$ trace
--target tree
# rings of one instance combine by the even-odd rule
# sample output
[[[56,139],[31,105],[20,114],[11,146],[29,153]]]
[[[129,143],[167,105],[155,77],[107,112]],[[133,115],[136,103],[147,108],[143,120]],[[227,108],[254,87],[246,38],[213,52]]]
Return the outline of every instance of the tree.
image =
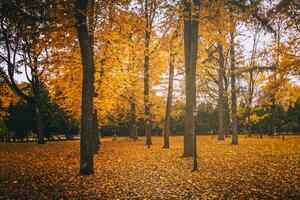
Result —
[[[255,60],[257,56],[257,45],[259,41],[259,35],[260,29],[257,27],[255,27],[255,32],[253,38],[253,47],[251,53],[251,59],[249,64],[249,68],[245,71],[246,75],[244,75],[244,80],[247,82],[248,86],[245,97],[245,111],[244,116],[246,123],[246,127],[245,127],[249,137],[251,137],[251,131],[252,133],[251,126],[251,115],[252,109],[251,111],[254,96],[255,94],[255,88],[258,83],[258,78],[261,70],[259,69]]]
[[[193,115],[193,111],[196,107],[196,67],[197,63],[198,41],[198,33],[199,17],[200,1],[196,0],[191,1],[183,0],[184,14],[184,43],[185,65],[186,98],[185,115],[185,120],[184,143],[184,149],[183,156],[186,157],[193,156],[194,153],[193,148],[194,145],[192,137],[195,132],[195,120]]]
[[[94,89],[93,85],[94,81],[94,72],[95,68],[94,61],[93,49],[91,39],[89,32],[87,21],[87,16],[88,0],[76,0],[76,20],[77,18],[76,26],[78,39],[80,47],[82,63],[83,73],[82,91],[81,126],[80,152],[80,175],[88,175],[93,174],[93,151],[92,146],[94,137],[93,136],[94,132],[93,123],[93,105]]]
[[[225,73],[224,66],[224,59],[223,46],[220,44],[218,44],[219,61],[218,80],[218,88],[219,90],[218,95],[219,93],[218,100],[218,134],[219,132],[218,140],[224,140],[224,118],[225,114],[224,109],[224,86],[223,82],[224,80],[223,78]]]
[[[234,32],[230,32],[230,63],[231,69],[230,67],[231,73],[231,100],[232,104],[231,106],[232,124],[232,140],[231,144],[236,145],[238,144],[238,126],[237,109],[237,105],[236,86],[236,81],[235,58],[235,51],[234,36]]]
[[[164,144],[163,148],[169,148],[169,138],[171,126],[171,112],[172,108],[173,90],[174,70],[176,52],[177,51],[175,43],[175,40],[177,40],[179,35],[179,31],[178,28],[180,27],[176,27],[174,33],[172,33],[169,50],[169,72],[168,85],[167,100],[165,116],[164,129]]]
[[[0,5],[1,12],[0,21],[0,30],[1,46],[0,63],[1,61],[0,74],[5,82],[15,93],[28,102],[33,102],[37,113],[36,122],[38,140],[38,144],[44,144],[43,122],[40,111],[42,106],[40,86],[41,78],[46,66],[43,62],[46,61],[48,44],[51,39],[49,36],[51,32],[52,22],[56,20],[52,13],[52,9],[58,8],[46,2],[41,2],[37,5],[31,1],[22,1],[18,2],[12,1],[3,1]],[[30,96],[23,91],[23,89],[18,87],[16,76],[19,73],[23,73],[26,77],[32,88],[32,96]]]
[[[149,87],[149,81],[150,73],[149,69],[150,65],[150,49],[149,49],[151,37],[151,33],[153,26],[153,22],[156,12],[157,1],[151,1],[145,0],[144,15],[146,21],[145,34],[145,41],[144,45],[145,49],[144,56],[144,101],[145,127],[146,141],[146,145],[147,145],[149,149],[151,144],[152,146],[151,132],[150,111]]]

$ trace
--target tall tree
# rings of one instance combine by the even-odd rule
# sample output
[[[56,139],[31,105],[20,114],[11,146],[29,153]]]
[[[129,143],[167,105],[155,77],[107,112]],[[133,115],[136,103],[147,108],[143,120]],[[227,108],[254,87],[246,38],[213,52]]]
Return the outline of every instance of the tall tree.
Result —
[[[219,88],[218,97],[218,131],[219,137],[218,135],[218,140],[224,140],[224,89],[223,78],[225,73],[224,66],[224,57],[223,46],[220,44],[218,44],[219,63],[218,77],[218,90]]]
[[[174,56],[175,58],[172,42],[171,40],[170,50],[169,67],[169,73],[168,88],[167,101],[165,118],[164,131],[164,144],[163,148],[169,148],[169,139],[171,123],[171,112],[173,93],[173,88],[174,70],[174,60],[175,62]]]
[[[16,2],[14,1],[4,1],[0,3],[1,14],[0,17],[0,30],[1,46],[0,61],[1,65],[0,70],[0,74],[10,88],[20,97],[29,102],[34,103],[36,112],[36,125],[38,140],[38,144],[44,144],[45,142],[44,138],[43,123],[41,113],[42,99],[41,101],[40,87],[41,77],[45,69],[45,65],[42,64],[42,60],[47,56],[47,45],[51,39],[49,36],[51,31],[51,27],[55,18],[51,13],[51,6],[57,7],[45,2],[42,2],[38,5],[25,1]],[[25,73],[24,74],[31,86],[32,96],[27,94],[18,85],[15,74]]]
[[[235,51],[234,36],[234,32],[230,32],[230,63],[231,81],[231,100],[232,104],[231,106],[232,124],[232,140],[231,144],[236,145],[238,144],[238,129],[237,110],[237,105],[236,86],[236,79],[235,60]]]
[[[249,70],[245,71],[248,73],[248,85],[246,97],[245,99],[246,105],[244,117],[246,122],[246,130],[248,133],[248,137],[251,137],[251,131],[252,133],[251,126],[251,115],[252,109],[251,111],[252,106],[255,89],[255,85],[257,81],[256,82],[257,77],[257,73],[255,73],[256,68],[257,68],[255,60],[257,56],[257,46],[259,39],[259,33],[260,29],[259,28],[255,28],[255,31],[253,39],[253,47],[251,53],[251,59],[249,65]]]
[[[230,116],[229,99],[229,82],[229,78],[228,80],[229,75],[226,72],[225,68],[226,68],[224,64],[224,94],[223,99],[224,107],[223,105],[224,111],[224,133],[225,137],[226,137],[230,136],[228,135],[230,131],[229,129],[230,123]]]
[[[76,0],[76,20],[77,18],[76,26],[78,39],[80,47],[81,56],[83,71],[82,91],[81,126],[80,152],[80,175],[88,175],[93,174],[93,152],[92,148],[93,130],[93,105],[94,89],[93,85],[94,81],[94,69],[95,71],[94,59],[92,43],[88,27],[87,16],[88,0]]]
[[[183,0],[184,14],[184,43],[185,65],[186,96],[185,117],[184,145],[184,149],[183,156],[188,157],[193,156],[194,152],[193,150],[194,144],[193,139],[193,135],[195,132],[195,118],[193,115],[193,111],[196,107],[196,70],[198,47],[198,36],[199,16],[199,12],[201,1],[199,0],[187,1],[189,0]]]
[[[146,141],[146,145],[147,145],[149,149],[151,144],[152,146],[151,131],[151,124],[150,117],[151,119],[150,112],[150,91],[149,87],[150,67],[150,44],[152,27],[154,16],[156,11],[154,9],[156,6],[156,2],[154,1],[145,0],[144,11],[144,16],[146,21],[145,34],[145,41],[144,45],[145,49],[144,54],[144,103],[145,127]]]
[[[175,59],[178,53],[178,48],[182,46],[181,41],[178,45],[177,42],[180,36],[179,33],[179,25],[178,23],[174,30],[171,34],[171,37],[169,43],[170,43],[168,51],[169,51],[169,71],[168,84],[167,97],[167,101],[165,113],[164,126],[164,144],[163,148],[169,148],[169,138],[171,126],[171,120],[172,106],[173,92],[174,72]]]

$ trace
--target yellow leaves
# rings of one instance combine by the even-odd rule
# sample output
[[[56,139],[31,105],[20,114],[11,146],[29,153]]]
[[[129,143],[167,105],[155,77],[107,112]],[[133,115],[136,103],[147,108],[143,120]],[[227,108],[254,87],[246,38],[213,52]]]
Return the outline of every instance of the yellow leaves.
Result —
[[[100,79],[100,73],[96,71],[95,74],[95,82],[99,81]]]
[[[219,142],[216,137],[206,136],[197,137],[200,173],[191,172],[193,162],[191,158],[182,158],[183,137],[170,137],[171,149],[162,149],[163,137],[153,137],[153,146],[149,149],[145,148],[143,137],[136,142],[121,137],[114,141],[110,138],[103,138],[100,153],[95,155],[94,160],[95,175],[87,177],[78,177],[79,153],[79,141],[53,142],[39,147],[34,144],[3,144],[0,153],[0,175],[2,179],[1,196],[8,199],[15,198],[30,198],[35,199],[40,198],[42,191],[44,198],[53,199],[69,198],[74,199],[96,199],[100,197],[104,199],[201,199],[245,199],[249,198],[258,199],[275,199],[296,198],[299,193],[298,180],[299,175],[298,165],[300,152],[298,147],[300,136],[287,136],[283,142],[279,137],[259,139],[253,136],[252,138],[239,137],[240,146],[230,146],[230,140]]]
[[[264,114],[260,116],[256,115],[257,114],[253,114],[251,115],[250,116],[250,122],[255,122],[253,123],[257,122],[261,121],[260,120],[265,118],[269,116],[269,114]]]

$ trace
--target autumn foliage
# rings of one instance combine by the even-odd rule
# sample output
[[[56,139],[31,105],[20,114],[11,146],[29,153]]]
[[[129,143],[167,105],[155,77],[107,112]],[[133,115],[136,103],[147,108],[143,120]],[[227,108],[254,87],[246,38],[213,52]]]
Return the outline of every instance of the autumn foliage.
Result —
[[[199,173],[191,172],[192,159],[182,157],[183,143],[183,137],[171,137],[170,141],[172,145],[167,151],[162,149],[162,137],[153,137],[154,145],[148,150],[144,145],[144,139],[134,142],[125,138],[119,138],[113,142],[111,138],[103,139],[100,151],[94,158],[95,174],[89,177],[78,176],[79,154],[79,145],[78,141],[59,142],[51,143],[41,146],[33,144],[1,144],[0,159],[0,174],[1,178],[0,185],[0,198],[27,199],[141,199],[244,199],[250,198],[259,199],[299,199],[300,192],[298,182],[300,174],[299,169],[299,146],[300,138],[296,136],[285,137],[283,141],[281,137],[267,138],[261,140],[255,137],[250,138],[240,137],[240,146],[231,146],[229,141],[217,141],[215,136],[198,137]]]
[[[300,110],[300,4],[294,0],[171,0],[122,0],[118,1],[100,0],[0,0],[0,176],[0,199],[59,199],[63,198],[78,199],[274,199],[299,199],[299,154]],[[40,145],[30,143],[35,141]]]

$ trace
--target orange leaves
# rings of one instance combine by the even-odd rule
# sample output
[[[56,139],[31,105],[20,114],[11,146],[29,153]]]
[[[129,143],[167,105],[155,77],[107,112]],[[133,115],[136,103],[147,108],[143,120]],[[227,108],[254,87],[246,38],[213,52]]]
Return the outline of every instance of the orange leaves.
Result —
[[[279,137],[259,139],[255,137],[247,138],[240,136],[240,146],[231,146],[229,140],[221,142],[216,140],[215,136],[200,136],[198,139],[199,173],[192,172],[192,158],[181,158],[183,137],[170,137],[171,149],[162,149],[162,137],[153,137],[154,144],[150,149],[146,148],[142,140],[134,142],[125,138],[118,138],[116,142],[108,138],[102,139],[102,144],[99,152],[94,159],[95,175],[87,177],[78,177],[79,153],[79,141],[54,142],[41,146],[29,143],[25,144],[2,144],[0,154],[0,172],[1,180],[0,185],[1,197],[8,198],[32,198],[55,199],[64,198],[87,199],[173,199],[195,199],[199,198],[208,199],[243,199],[247,198],[260,199],[295,199],[299,198],[298,178],[300,174],[298,167],[299,157],[299,136],[287,136],[283,142]]]

